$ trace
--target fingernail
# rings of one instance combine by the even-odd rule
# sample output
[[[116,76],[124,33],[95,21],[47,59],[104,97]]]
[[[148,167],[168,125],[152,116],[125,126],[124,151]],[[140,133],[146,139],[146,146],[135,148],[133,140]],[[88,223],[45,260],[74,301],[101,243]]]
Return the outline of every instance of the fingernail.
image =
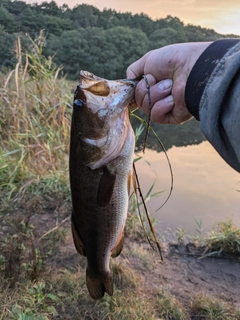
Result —
[[[168,103],[173,102],[173,97],[174,96],[170,95],[168,96],[163,100]]]
[[[159,81],[159,87],[161,90],[165,90],[171,88],[173,83],[174,82],[170,79],[165,79],[166,80],[162,80],[160,83]]]
[[[146,89],[146,83],[145,79],[143,79],[140,81],[140,85],[142,89]]]

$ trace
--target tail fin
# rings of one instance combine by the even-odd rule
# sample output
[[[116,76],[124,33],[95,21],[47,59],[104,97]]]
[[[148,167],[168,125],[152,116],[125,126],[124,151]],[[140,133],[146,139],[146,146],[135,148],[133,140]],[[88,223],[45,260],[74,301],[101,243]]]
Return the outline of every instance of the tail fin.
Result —
[[[112,277],[110,273],[103,279],[103,278],[92,277],[94,276],[90,275],[89,271],[87,268],[86,275],[86,282],[89,293],[92,298],[96,300],[100,299],[104,296],[105,292],[111,296],[113,295],[113,286]]]

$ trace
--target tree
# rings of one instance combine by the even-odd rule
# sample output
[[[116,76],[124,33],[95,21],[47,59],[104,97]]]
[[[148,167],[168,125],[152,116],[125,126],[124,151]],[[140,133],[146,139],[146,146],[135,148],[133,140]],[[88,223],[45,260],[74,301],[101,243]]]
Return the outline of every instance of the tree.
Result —
[[[10,5],[9,3],[6,7],[4,6],[8,11],[10,13],[16,16],[16,17],[20,15],[23,11],[24,10],[31,7],[25,2],[16,0],[14,1],[10,1]]]
[[[61,54],[62,52],[62,45],[61,38],[52,34],[48,34],[47,38],[46,39],[46,46],[43,47],[43,55],[47,57],[53,57],[56,65],[61,66],[62,64]]]
[[[179,18],[170,16],[171,15],[167,15],[167,17],[163,19],[160,19],[156,20],[155,24],[155,28],[158,29],[165,28],[169,27],[175,30],[180,30],[184,28],[184,24]]]
[[[118,19],[116,11],[111,9],[104,9],[101,13],[98,18],[98,26],[104,29],[108,29],[113,27],[119,25],[119,19]]]
[[[13,14],[9,13],[9,11],[3,7],[0,7],[0,24],[3,25],[6,32],[13,33],[17,31],[17,23],[15,22],[15,18]]]
[[[125,74],[127,66],[140,57],[147,51],[149,42],[145,33],[140,30],[136,29],[132,29],[128,27],[121,27],[119,26],[105,31],[106,35],[106,44],[107,42],[106,53],[105,69],[106,77],[108,74],[108,78],[113,79],[125,77]]]
[[[2,71],[5,68],[13,67],[16,61],[14,60],[15,54],[15,43],[16,37],[14,34],[10,34],[4,31],[4,27],[0,25],[0,67]]]
[[[61,15],[61,9],[58,7],[56,2],[55,1],[51,1],[51,2],[44,1],[39,5],[37,6],[40,11],[45,14],[52,16],[56,16]]]
[[[108,45],[106,41],[106,31],[101,28],[89,28],[82,30],[81,36],[88,42],[88,48],[87,55],[85,55],[83,68],[99,76],[104,77],[104,63],[107,58],[106,53],[106,49]]]
[[[73,8],[72,13],[71,19],[73,20],[74,26],[76,29],[79,28],[98,27],[98,16],[100,15],[100,11],[96,8],[92,6],[84,4],[82,5],[78,5]]]
[[[62,65],[64,65],[64,70],[68,75],[70,79],[75,80],[79,79],[79,74],[80,70],[85,68],[85,62],[87,59],[89,50],[88,41],[82,37],[80,35],[79,31],[75,30],[70,30],[72,31],[67,31],[62,33],[61,38],[61,48],[58,53],[57,56]]]
[[[142,30],[147,36],[151,35],[152,31],[153,33],[155,29],[155,23],[150,17],[143,13],[139,14],[137,14],[132,17],[132,23],[131,27]]]
[[[71,20],[69,19],[63,19],[58,17],[47,15],[45,15],[46,22],[46,26],[45,28],[48,32],[57,35],[55,36],[60,36],[64,31],[71,30],[73,29],[73,25]]]
[[[14,41],[20,33],[23,45],[28,45],[29,39],[24,34],[29,34],[33,38],[38,36],[39,32],[44,29],[47,36],[47,46],[43,48],[43,55],[48,56],[55,56],[54,61],[59,65],[63,65],[69,79],[79,79],[79,70],[84,69],[106,78],[110,79],[123,78],[128,65],[140,57],[149,50],[173,43],[180,42],[214,40],[224,36],[217,33],[214,30],[191,25],[186,26],[176,17],[169,16],[154,21],[144,13],[133,15],[129,12],[121,13],[111,9],[100,10],[93,6],[85,4],[78,5],[71,9],[65,4],[59,7],[55,1],[45,1],[41,3],[28,4],[24,1],[16,0],[0,0],[0,64],[11,67],[15,58],[14,51]]]
[[[28,33],[32,36],[40,31],[40,29],[36,23],[36,18],[33,12],[30,7],[28,7],[22,11],[18,16],[19,31],[23,31],[22,32]],[[45,26],[42,22],[41,27],[44,28]]]
[[[220,35],[217,33],[212,29],[203,28],[199,26],[196,26],[189,24],[185,27],[185,32],[187,40],[187,41],[191,42],[198,41],[212,41],[218,39]]]
[[[150,41],[149,50],[150,50],[162,47],[170,44],[177,43],[186,42],[187,40],[187,38],[182,29],[180,32],[177,30],[168,27],[166,28],[158,29],[156,30],[150,35],[149,40]]]

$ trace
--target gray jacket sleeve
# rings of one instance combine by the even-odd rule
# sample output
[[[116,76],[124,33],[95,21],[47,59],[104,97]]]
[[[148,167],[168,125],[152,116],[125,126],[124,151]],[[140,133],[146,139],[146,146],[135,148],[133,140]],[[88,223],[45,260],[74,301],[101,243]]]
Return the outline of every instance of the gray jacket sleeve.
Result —
[[[189,76],[186,87],[185,94],[186,104],[189,110],[200,122],[200,127],[204,135],[226,162],[240,173],[240,39],[230,39],[228,40],[221,40],[214,42],[205,50],[196,63]]]

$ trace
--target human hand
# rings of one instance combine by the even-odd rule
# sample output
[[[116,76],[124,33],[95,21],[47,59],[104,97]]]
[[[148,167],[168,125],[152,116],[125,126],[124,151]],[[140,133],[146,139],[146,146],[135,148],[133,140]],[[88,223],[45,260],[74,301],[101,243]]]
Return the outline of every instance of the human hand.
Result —
[[[192,118],[185,104],[185,88],[188,77],[193,66],[203,51],[209,46],[211,42],[198,42],[194,43],[189,43],[175,44],[151,51],[147,53],[141,58],[129,66],[127,70],[127,78],[135,78],[145,74],[150,87],[151,105],[152,105],[151,116],[152,121],[160,123],[176,124],[180,124]],[[138,84],[135,91],[135,100],[137,105],[147,114],[149,114],[149,103],[146,80],[143,78]]]

